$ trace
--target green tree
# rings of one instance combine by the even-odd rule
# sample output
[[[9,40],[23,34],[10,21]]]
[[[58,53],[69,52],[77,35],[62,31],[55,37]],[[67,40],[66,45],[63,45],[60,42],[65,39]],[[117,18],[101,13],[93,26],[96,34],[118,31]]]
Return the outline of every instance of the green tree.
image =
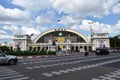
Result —
[[[9,47],[5,46],[0,46],[0,48],[3,52],[7,51],[5,52],[9,51]]]
[[[117,48],[119,47],[120,49],[120,39],[117,38],[119,37],[113,37],[111,38],[110,39],[110,47]]]

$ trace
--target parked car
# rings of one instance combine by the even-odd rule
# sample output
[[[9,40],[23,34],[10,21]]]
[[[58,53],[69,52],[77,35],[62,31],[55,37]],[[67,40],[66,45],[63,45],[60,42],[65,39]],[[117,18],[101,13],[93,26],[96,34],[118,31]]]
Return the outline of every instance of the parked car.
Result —
[[[109,55],[109,50],[106,48],[97,48],[95,52],[96,55]]]
[[[118,51],[120,54],[120,49]]]
[[[0,49],[0,64],[4,64],[15,65],[18,61],[17,57],[16,56],[8,55],[4,54]]]

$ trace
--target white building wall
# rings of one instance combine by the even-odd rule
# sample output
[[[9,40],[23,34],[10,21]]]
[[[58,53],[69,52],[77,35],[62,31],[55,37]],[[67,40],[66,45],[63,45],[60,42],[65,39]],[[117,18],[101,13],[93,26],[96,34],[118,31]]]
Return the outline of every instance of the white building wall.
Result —
[[[28,45],[31,41],[31,37],[28,35],[15,35],[13,41],[13,50],[17,50],[17,47],[19,47],[21,51],[24,51],[28,50]]]
[[[92,41],[94,45],[93,48],[93,50],[97,50],[95,49],[101,47],[105,47],[109,48],[110,47],[109,36],[108,38],[108,33],[94,33],[92,37]]]

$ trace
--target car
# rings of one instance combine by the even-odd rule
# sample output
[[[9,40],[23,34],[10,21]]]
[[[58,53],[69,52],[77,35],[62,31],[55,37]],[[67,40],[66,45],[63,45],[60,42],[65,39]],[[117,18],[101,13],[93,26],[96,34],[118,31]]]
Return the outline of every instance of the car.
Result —
[[[18,60],[19,59],[15,56],[3,54],[5,53],[0,50],[0,64],[6,64],[13,65],[17,64]]]
[[[95,52],[96,55],[109,55],[109,50],[106,48],[97,48]]]
[[[120,49],[118,51],[120,54]]]

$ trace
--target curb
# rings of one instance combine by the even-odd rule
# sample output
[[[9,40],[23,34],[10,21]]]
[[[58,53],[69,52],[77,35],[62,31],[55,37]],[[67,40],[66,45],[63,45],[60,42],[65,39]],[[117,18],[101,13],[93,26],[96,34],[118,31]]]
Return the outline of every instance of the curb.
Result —
[[[17,56],[18,59],[32,59],[45,57],[54,57],[65,56],[69,56],[71,54],[63,54],[61,55],[48,55],[36,56],[37,55],[29,56]]]
[[[18,59],[31,59],[44,57],[50,57],[48,56],[44,55],[46,56],[17,56]]]

